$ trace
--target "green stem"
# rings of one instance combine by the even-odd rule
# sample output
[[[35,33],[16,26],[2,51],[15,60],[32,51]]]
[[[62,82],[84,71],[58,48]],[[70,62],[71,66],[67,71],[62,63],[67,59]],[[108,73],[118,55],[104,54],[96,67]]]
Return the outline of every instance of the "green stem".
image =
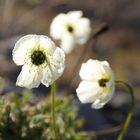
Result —
[[[131,87],[132,86],[127,83],[122,81],[116,81],[116,83],[119,83],[125,85],[128,89],[131,96],[131,102],[129,111],[126,119],[124,123],[124,125],[117,139],[118,140],[123,140],[125,135],[132,120],[133,113],[134,109],[134,95],[133,88]]]
[[[55,98],[56,90],[56,86],[55,82],[54,82],[51,87],[51,91],[52,101],[52,106],[51,110],[52,120],[52,127],[54,134],[54,140],[57,140],[57,136],[56,123],[55,110]]]

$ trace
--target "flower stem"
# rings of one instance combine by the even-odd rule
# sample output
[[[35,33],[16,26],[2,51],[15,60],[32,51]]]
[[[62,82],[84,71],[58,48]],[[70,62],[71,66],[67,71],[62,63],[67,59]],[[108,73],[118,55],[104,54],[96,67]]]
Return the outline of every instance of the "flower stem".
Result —
[[[56,124],[55,111],[55,98],[56,90],[56,86],[55,82],[54,82],[51,87],[51,91],[52,101],[52,106],[51,110],[52,120],[52,127],[54,134],[54,140],[57,140],[57,135]]]
[[[116,81],[116,83],[119,83],[125,85],[128,89],[131,96],[131,102],[129,111],[126,119],[124,123],[124,125],[117,139],[118,140],[123,140],[125,135],[132,120],[133,113],[134,109],[134,94],[132,86],[127,83],[123,81]]]

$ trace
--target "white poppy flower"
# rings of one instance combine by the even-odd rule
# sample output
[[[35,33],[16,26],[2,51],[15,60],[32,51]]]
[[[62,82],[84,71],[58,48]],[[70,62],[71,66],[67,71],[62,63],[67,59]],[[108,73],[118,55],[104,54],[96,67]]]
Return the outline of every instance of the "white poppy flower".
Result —
[[[60,77],[63,72],[65,65],[65,55],[63,50],[55,46],[55,44],[46,36],[42,35],[38,35],[30,34],[32,35],[27,35],[18,40],[13,50],[13,58],[14,62],[18,65],[23,65],[22,70],[19,75],[17,79],[16,85],[23,87],[30,88],[34,88],[39,86],[40,82],[46,86],[48,87],[51,84],[59,77]]]
[[[56,16],[53,20],[50,27],[50,32],[51,36],[55,39],[61,40],[61,45],[60,45],[66,53],[70,53],[76,44],[76,43],[80,44],[84,44],[89,39],[91,30],[90,24],[90,20],[87,18],[83,18],[82,15],[83,15],[82,11],[71,11],[66,14],[62,13]]]
[[[94,60],[90,59],[85,63],[82,64],[80,71],[80,73],[79,73],[82,80],[78,87],[76,91],[79,99],[82,103],[92,103],[92,108],[98,109],[101,108],[111,99],[114,92],[115,86],[115,82],[114,75],[110,67],[108,62],[106,61],[102,61]]]

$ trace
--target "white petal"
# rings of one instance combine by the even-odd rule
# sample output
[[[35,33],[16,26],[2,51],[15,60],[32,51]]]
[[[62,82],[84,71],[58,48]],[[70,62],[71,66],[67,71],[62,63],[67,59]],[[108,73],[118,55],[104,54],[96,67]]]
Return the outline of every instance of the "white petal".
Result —
[[[104,93],[101,98],[101,100],[104,100],[104,102],[108,102],[112,97],[114,93],[115,89],[115,85],[110,86],[112,87],[107,86],[105,90],[102,92]]]
[[[112,99],[113,93],[102,93],[100,97],[98,98],[97,99],[94,103],[93,101],[92,108],[99,109],[103,107],[109,100],[110,102],[111,97]]]
[[[46,52],[44,53],[48,53],[45,55],[52,55],[55,50],[55,45],[51,40],[51,39],[46,36],[41,35],[39,36],[40,38],[40,48],[44,49],[42,50]]]
[[[68,14],[68,19],[72,20],[73,21],[78,19],[83,15],[82,11],[72,11],[68,12],[67,16]]]
[[[71,53],[71,52],[73,49],[75,45],[75,41],[72,35],[68,34],[65,34],[62,39],[61,41],[61,45],[60,46],[64,51],[64,52],[68,54]]]
[[[92,108],[97,109],[101,109],[105,104],[106,103],[101,103],[99,99],[98,99],[92,104]]]
[[[25,64],[26,59],[29,55],[30,51],[30,49],[35,47],[36,45],[36,41],[35,36],[37,35],[34,35],[30,34],[32,35],[27,35],[18,40],[17,43],[16,43],[12,53],[13,57],[13,61],[18,65],[22,65]]]
[[[106,61],[101,61],[102,64],[108,67],[110,67],[109,63]]]
[[[51,59],[50,60],[50,64],[51,72],[52,70],[54,74],[55,72],[56,78],[56,79],[61,76],[64,70],[65,66],[65,55],[64,51],[60,48],[56,47],[56,49]]]
[[[57,77],[60,77],[62,73],[61,74],[56,71],[58,70],[54,69],[54,66],[52,69],[52,65],[51,67],[47,67],[44,69],[43,70],[43,77],[41,81],[41,83],[48,87],[50,85],[57,79],[59,78]]]
[[[23,47],[19,48],[18,50],[14,51],[13,56],[13,61],[18,65],[22,65],[26,63],[26,60],[30,54],[28,51],[28,49],[24,49]]]
[[[85,63],[83,63],[81,67],[80,71],[79,75],[80,74],[81,79],[88,80],[97,80],[102,78],[102,73],[100,69],[99,63],[97,61],[90,59]]]
[[[98,86],[98,83],[85,81],[82,81],[76,91],[77,93],[77,95],[79,99],[82,103],[92,103],[92,108],[98,109],[103,107],[112,97],[114,92],[114,88],[108,88],[110,87],[103,88]]]
[[[57,69],[55,70],[59,72],[57,73],[62,73],[65,67],[65,54],[63,50],[58,47],[56,47],[56,48],[51,61],[51,65],[52,65]]]
[[[42,69],[40,69],[37,67],[36,66],[24,65],[22,68],[22,70],[19,75],[17,79],[16,85],[23,87],[29,88],[33,88],[38,87],[41,81],[42,77]]]
[[[52,78],[52,74],[50,69],[48,68],[50,67],[45,67],[47,68],[43,69],[43,77],[41,81],[41,83],[45,85],[46,87],[50,87],[48,86],[51,85],[52,81],[53,83]]]
[[[106,62],[106,65],[101,61],[89,59],[86,63],[83,63],[81,67],[80,71],[79,75],[80,74],[81,79],[90,80],[98,80],[104,78],[111,79],[111,78],[113,75],[113,73],[109,65],[108,67]],[[105,62],[104,60],[103,62]]]
[[[65,29],[65,24],[67,20],[66,15],[64,14],[60,14],[56,16],[53,20],[50,26],[50,34],[53,38],[57,39],[61,39],[64,31]]]
[[[107,82],[107,87],[114,88],[115,88],[115,79],[114,74],[111,69],[110,71],[109,69],[108,73],[109,77],[108,75],[109,79],[109,82]]]
[[[63,50],[57,47],[56,48],[52,57],[49,58],[49,63],[47,67],[43,70],[43,77],[41,82],[45,85],[48,86],[51,84],[62,75],[63,72],[65,67],[65,55]]]
[[[82,18],[78,20],[76,24],[75,31],[75,35],[77,39],[77,41],[80,45],[81,44],[87,43],[85,42],[89,39],[91,31],[90,22],[91,21],[87,18]]]
[[[110,101],[114,93],[114,87],[106,87],[101,89],[103,90],[99,92],[103,93],[101,94],[100,95],[95,101],[94,103],[93,101],[92,108],[99,109],[103,107],[106,103]]]
[[[56,48],[54,52],[53,57],[53,58],[57,60],[59,63],[62,62],[64,63],[65,59],[65,54],[63,50],[61,48],[57,47]]]
[[[79,85],[79,86],[76,90],[78,98],[79,98],[82,103],[91,103],[95,101],[98,97],[98,95],[99,97],[101,93],[100,92],[101,88],[97,85],[99,84],[95,82],[82,81]]]

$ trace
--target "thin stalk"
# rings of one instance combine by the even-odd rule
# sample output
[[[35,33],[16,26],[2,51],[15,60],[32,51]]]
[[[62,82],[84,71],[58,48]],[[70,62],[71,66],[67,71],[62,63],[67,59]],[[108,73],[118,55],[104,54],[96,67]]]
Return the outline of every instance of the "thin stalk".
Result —
[[[55,140],[59,139],[57,137],[57,133],[56,122],[55,109],[55,98],[56,90],[56,86],[55,82],[54,82],[51,87],[51,91],[52,101],[52,106],[51,110],[52,120],[52,127],[54,134],[54,140]]]
[[[124,125],[117,139],[118,140],[123,140],[125,135],[132,120],[132,118],[134,110],[134,94],[132,86],[127,83],[123,81],[116,81],[116,83],[119,83],[125,85],[128,89],[131,96],[131,102],[128,114],[126,119],[124,123]]]
[[[85,137],[89,136],[93,138],[93,137],[97,138],[95,137],[101,136],[108,135],[116,132],[121,130],[122,126],[123,125],[119,125],[111,128],[108,128],[104,130],[94,131],[82,131],[77,133],[81,135],[84,137]]]

